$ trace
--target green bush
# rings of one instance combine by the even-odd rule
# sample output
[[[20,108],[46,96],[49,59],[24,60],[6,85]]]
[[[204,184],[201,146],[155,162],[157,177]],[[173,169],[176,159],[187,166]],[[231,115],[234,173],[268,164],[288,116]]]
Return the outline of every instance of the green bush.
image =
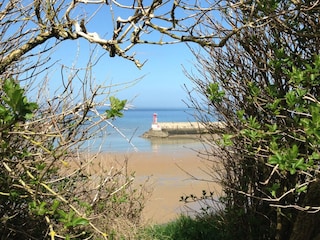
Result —
[[[223,13],[226,22],[240,30],[228,40],[222,49],[212,48],[204,54],[197,53],[199,76],[190,76],[205,101],[199,103],[196,98],[194,106],[198,109],[199,117],[214,136],[217,132],[207,120],[213,117],[225,123],[226,127],[217,142],[213,136],[208,153],[208,158],[220,163],[210,165],[210,176],[222,184],[225,195],[223,202],[226,207],[226,225],[233,225],[236,237],[240,239],[312,239],[320,235],[319,225],[320,221],[319,204],[320,192],[319,164],[320,156],[319,148],[320,144],[320,46],[318,18],[319,3],[314,4],[309,1],[259,1],[255,3],[248,2],[235,7]],[[212,32],[222,25],[213,24],[208,21],[208,27]],[[205,105],[206,111],[201,107]]]
[[[88,105],[86,101],[81,105],[69,107],[67,103],[68,95],[72,99],[67,88],[63,97],[64,101],[57,100],[58,107],[54,101],[50,103],[49,109],[41,108],[35,103],[29,102],[25,95],[25,90],[13,80],[9,79],[2,82],[0,90],[0,165],[0,239],[53,239],[85,239],[89,238],[98,239],[106,239],[111,237],[116,240],[120,236],[133,237],[135,228],[140,224],[140,215],[144,205],[142,189],[138,190],[132,187],[134,176],[128,172],[126,162],[105,168],[99,165],[97,155],[84,156],[80,150],[81,144],[88,139],[88,129],[99,122],[95,120],[91,122],[92,116],[88,114],[93,105]],[[114,112],[117,117],[122,109],[118,107]],[[93,171],[93,164],[97,170]],[[94,99],[90,99],[91,104]]]
[[[178,219],[168,223],[167,224],[157,225],[147,228],[144,233],[144,237],[139,238],[141,239],[168,240],[206,240],[210,239],[214,240],[223,239],[223,230],[218,226],[220,225],[216,218],[217,217],[197,218],[193,218],[189,216],[181,215]]]

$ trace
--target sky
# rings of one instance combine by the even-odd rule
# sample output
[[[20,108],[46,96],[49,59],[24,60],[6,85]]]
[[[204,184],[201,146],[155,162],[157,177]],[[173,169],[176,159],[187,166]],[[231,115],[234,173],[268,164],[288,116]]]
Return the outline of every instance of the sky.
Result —
[[[187,48],[181,44],[173,46],[169,45],[165,46],[140,46],[141,50],[145,50],[145,54],[138,55],[143,61],[145,57],[148,60],[141,70],[137,69],[136,66],[129,62],[124,63],[125,59],[118,59],[114,62],[112,58],[109,60],[113,67],[108,72],[109,77],[116,82],[118,80],[130,81],[132,79],[144,76],[137,84],[120,92],[118,96],[129,96],[134,99],[133,105],[140,107],[155,107],[159,108],[164,107],[169,107],[173,108],[185,106],[184,100],[187,100],[187,94],[184,88],[184,83],[191,87],[191,82],[185,75],[183,72],[183,66],[187,68],[191,68],[193,56],[189,53]]]
[[[182,108],[187,106],[183,101],[187,101],[188,96],[184,86],[192,87],[191,81],[187,78],[183,72],[183,68],[190,70],[194,68],[195,60],[189,49],[184,44],[177,44],[175,45],[156,46],[152,45],[141,45],[136,48],[137,58],[143,61],[147,60],[144,66],[139,70],[134,63],[128,60],[118,57],[110,58],[108,54],[104,55],[93,69],[93,76],[97,84],[103,84],[110,85],[123,83],[125,85],[113,88],[121,90],[115,93],[116,97],[130,101],[132,105],[138,108]],[[81,50],[80,57],[77,51],[76,46],[72,47],[68,46],[78,44],[74,42],[65,44],[63,42],[55,53],[59,60],[56,67],[59,79],[59,67],[63,64],[71,66],[76,60],[78,67],[84,67],[86,62],[87,57],[90,51],[89,48]],[[137,80],[134,84],[127,87],[126,83],[131,82]],[[105,51],[98,49],[99,55]],[[88,44],[80,44],[83,48]]]
[[[128,88],[125,88],[115,94],[119,99],[127,99],[135,108],[181,108],[186,107],[185,101],[189,98],[184,87],[185,83],[190,89],[193,85],[183,72],[183,67],[188,70],[192,69],[195,62],[195,59],[186,45],[180,44],[158,46],[156,45],[138,45],[133,48],[137,58],[142,62],[147,61],[140,71],[133,62],[119,57],[110,58],[108,53],[104,55],[93,69],[93,73],[97,83],[116,84],[128,82],[144,77],[134,85]],[[81,40],[62,42],[54,52],[54,58],[59,59],[58,65],[61,64],[70,65],[76,61],[79,66],[84,66],[89,53],[93,47],[87,41]],[[110,31],[102,20],[107,16],[98,14],[94,19],[86,25],[88,32],[95,31],[101,33],[101,29],[105,29]],[[97,55],[104,53],[103,48],[97,47]]]

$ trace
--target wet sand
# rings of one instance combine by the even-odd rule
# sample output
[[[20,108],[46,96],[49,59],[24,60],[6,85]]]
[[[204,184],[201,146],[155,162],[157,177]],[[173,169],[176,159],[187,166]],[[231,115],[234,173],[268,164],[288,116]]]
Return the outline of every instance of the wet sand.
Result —
[[[218,193],[220,188],[217,184],[204,181],[195,180],[190,174],[199,179],[211,179],[203,170],[206,170],[205,162],[199,158],[195,152],[188,149],[173,153],[128,153],[104,154],[101,156],[106,162],[115,161],[121,162],[128,158],[128,165],[129,171],[134,171],[136,176],[134,182],[137,186],[144,183],[148,178],[147,188],[152,188],[152,192],[147,201],[143,214],[143,221],[147,223],[164,223],[174,219],[181,213],[186,211],[183,202],[179,201],[181,196],[193,194],[201,196],[202,190],[213,191]],[[194,204],[190,207],[196,209],[200,208],[199,204]]]

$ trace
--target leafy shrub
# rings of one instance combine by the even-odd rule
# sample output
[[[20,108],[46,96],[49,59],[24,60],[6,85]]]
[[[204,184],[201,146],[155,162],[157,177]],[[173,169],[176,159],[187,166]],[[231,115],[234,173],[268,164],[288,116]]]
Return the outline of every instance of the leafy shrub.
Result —
[[[144,205],[144,198],[142,189],[137,189],[132,186],[134,175],[128,173],[126,163],[106,169],[97,164],[97,155],[86,156],[80,152],[79,145],[88,139],[90,120],[95,127],[97,119],[93,121],[89,111],[93,106],[84,101],[82,105],[68,108],[67,101],[69,94],[65,91],[64,101],[58,100],[58,107],[52,101],[49,109],[42,109],[35,103],[28,101],[22,88],[13,80],[9,79],[2,82],[2,86],[0,90],[0,153],[1,157],[0,180],[0,212],[1,220],[0,229],[1,239],[43,239],[47,238],[84,239],[88,238],[99,239],[106,239],[112,236],[116,240],[120,235],[131,237],[135,234],[134,230],[140,223],[140,215]],[[113,111],[115,115],[119,116],[119,108]],[[98,171],[92,172],[94,166]]]
[[[189,216],[181,215],[178,219],[163,225],[157,225],[147,228],[143,234],[147,235],[140,239],[169,240],[192,240],[223,239],[223,231],[219,228],[219,224],[215,216],[211,217],[203,218],[205,217],[199,218],[193,218]]]
[[[201,120],[214,135],[215,131],[207,120],[213,116],[225,123],[226,127],[217,142],[214,138],[207,141],[211,146],[207,153],[209,160],[217,157],[220,164],[213,165],[210,172],[214,178],[222,184],[225,195],[223,202],[226,207],[226,222],[234,226],[237,238],[248,239],[312,239],[320,235],[319,190],[319,153],[320,107],[319,98],[320,76],[319,37],[315,33],[319,31],[318,14],[319,4],[313,4],[308,1],[295,2],[289,1],[263,1],[256,4],[249,3],[237,6],[229,12],[221,12],[224,16],[227,24],[240,31],[230,37],[222,49],[212,48],[202,55],[197,55],[200,76],[190,76],[200,93],[204,98],[204,104],[193,98]],[[208,21],[209,28],[213,31],[224,25],[213,24]],[[313,34],[303,34],[310,31]],[[206,111],[201,107],[206,106]],[[300,11],[302,5],[304,10]]]

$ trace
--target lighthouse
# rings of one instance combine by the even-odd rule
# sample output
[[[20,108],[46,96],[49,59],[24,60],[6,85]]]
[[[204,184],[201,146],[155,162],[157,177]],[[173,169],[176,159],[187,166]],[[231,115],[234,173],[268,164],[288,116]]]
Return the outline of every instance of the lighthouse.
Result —
[[[151,127],[151,129],[157,131],[161,131],[161,128],[159,124],[158,125],[157,117],[157,113],[154,113],[153,115],[153,119]]]

